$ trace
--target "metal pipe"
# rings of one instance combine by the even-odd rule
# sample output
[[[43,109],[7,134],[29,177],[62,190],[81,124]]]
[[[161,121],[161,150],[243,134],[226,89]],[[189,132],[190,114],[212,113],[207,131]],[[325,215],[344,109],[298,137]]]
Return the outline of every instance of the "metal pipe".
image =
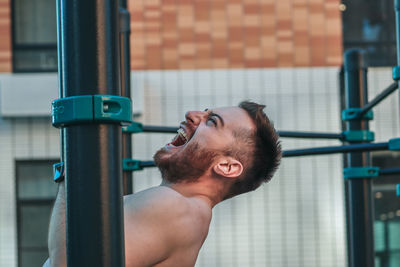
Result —
[[[379,175],[387,175],[400,174],[400,168],[389,168],[387,169],[380,169],[379,171]]]
[[[288,137],[293,138],[301,138],[322,139],[336,139],[340,140],[344,137],[342,133],[330,133],[312,132],[308,132],[288,131],[278,131],[279,136],[284,138]],[[159,126],[143,125],[142,128],[143,132],[152,133],[176,133],[178,129],[178,127]]]
[[[385,89],[372,100],[365,105],[362,109],[360,113],[361,116],[365,114],[374,107],[387,97],[397,89],[398,89],[398,83],[396,82],[394,82]]]
[[[394,0],[394,4],[396,20],[396,31],[397,55],[397,64],[400,65],[400,0]]]
[[[121,95],[126,97],[131,98],[130,75],[130,15],[126,7],[126,1],[124,2],[120,2],[120,6],[124,7],[119,9],[120,25],[120,33],[119,37],[120,45],[121,73]],[[131,135],[122,134],[122,158],[132,158],[132,139]],[[133,194],[133,189],[132,172],[123,172],[123,195]]]
[[[146,168],[151,167],[155,167],[155,165],[154,161],[141,161],[139,165],[141,166],[139,167]]]
[[[348,255],[349,267],[374,267],[373,209],[372,206],[371,179],[366,178],[362,179],[347,179],[346,183],[346,208]],[[365,67],[363,61],[363,53],[359,50],[348,50],[344,56],[345,82],[346,108],[359,108],[365,104],[367,97],[363,82],[366,74]],[[368,166],[369,162],[368,153],[352,152],[347,155],[347,167],[357,167]],[[368,121],[356,120],[351,120],[346,123],[347,130],[368,130]],[[360,146],[367,145],[377,145],[375,144],[358,144]],[[356,142],[350,142],[351,144]]]
[[[61,45],[57,45],[58,69],[58,73],[59,73],[58,77],[59,97],[62,98],[64,97],[63,80],[63,69],[62,60],[63,62],[62,55],[63,55],[62,51],[62,47]],[[61,44],[62,39],[61,24],[61,5],[60,1],[56,1],[57,23],[57,44]],[[64,128],[60,128],[60,162],[65,162],[64,143],[65,143],[64,138],[65,136],[64,131],[65,133]]]
[[[177,133],[178,127],[159,126],[157,126],[143,125],[143,132],[160,133]]]
[[[394,4],[396,21],[396,43],[397,61],[397,67],[400,66],[400,0],[394,0]],[[400,83],[400,79],[396,82],[399,84]],[[399,95],[400,97],[400,94]]]
[[[283,157],[309,156],[316,155],[332,154],[343,153],[356,152],[375,151],[388,150],[388,142],[381,142],[383,143],[365,144],[356,144],[340,146],[321,147],[301,149],[289,150],[283,151]]]
[[[127,9],[127,0],[119,0],[119,4],[121,8],[122,6],[122,8]]]
[[[279,136],[285,138],[304,138],[309,139],[307,138],[314,139],[335,139],[340,140],[344,138],[344,135],[341,133],[331,133],[311,132],[307,132],[287,131],[278,131]]]
[[[92,266],[102,267],[111,266],[119,267],[124,266],[124,248],[122,194],[121,126],[115,124],[82,124],[65,127],[64,143],[66,187],[66,221],[67,243],[67,263],[69,267]],[[58,15],[59,19],[58,30],[62,37],[59,44],[61,57],[60,82],[64,97],[101,94],[120,95],[119,71],[118,20],[118,10],[117,1],[109,0],[58,0]]]

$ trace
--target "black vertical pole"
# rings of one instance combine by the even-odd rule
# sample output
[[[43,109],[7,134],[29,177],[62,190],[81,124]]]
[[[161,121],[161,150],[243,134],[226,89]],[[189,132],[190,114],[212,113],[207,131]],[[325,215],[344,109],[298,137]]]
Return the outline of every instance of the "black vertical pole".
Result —
[[[131,98],[130,77],[130,15],[127,9],[126,1],[121,1],[120,4],[121,7],[119,11],[120,13],[120,41],[121,75],[121,95],[126,97]],[[132,158],[132,143],[131,134],[122,134],[122,158]],[[133,190],[132,172],[128,172],[124,171],[123,174],[123,191],[124,195],[132,194]]]
[[[394,0],[395,13],[396,21],[396,41],[397,47],[396,45],[397,59],[397,66],[400,66],[400,0]],[[397,81],[399,85],[400,87],[400,80]],[[400,93],[400,90],[399,91]]]
[[[127,9],[128,3],[127,5],[127,0],[119,0],[120,7],[126,9]]]
[[[348,253],[349,267],[374,267],[373,223],[373,215],[371,189],[371,178],[357,178],[347,180],[346,200]],[[345,79],[346,103],[346,108],[358,108],[365,104],[366,99],[363,82],[364,80],[363,75],[366,75],[363,62],[363,53],[358,50],[350,50],[345,53],[344,59]],[[356,167],[367,166],[369,160],[367,153],[361,152],[348,153],[347,162],[348,167]],[[368,129],[368,125],[367,121],[359,120],[352,120],[347,122],[347,130],[364,130]]]
[[[117,267],[124,266],[123,213],[122,205],[121,130],[118,124],[82,124],[65,127],[64,132],[64,146],[66,185],[67,251],[67,262],[69,267],[92,266],[101,267],[110,266]],[[59,45],[61,64],[60,75],[63,97],[103,94],[120,95],[119,72],[119,49],[118,34],[119,30],[118,11],[118,1],[108,0],[58,0],[59,23],[58,28],[61,38]]]
[[[58,73],[59,73],[58,77],[59,97],[62,98],[64,97],[63,86],[63,78],[62,74],[63,70],[62,61],[62,52],[61,45],[62,41],[61,22],[61,6],[62,6],[60,1],[56,1],[57,22],[57,42],[59,45],[57,46],[58,68]],[[60,162],[65,162],[64,157],[65,159],[64,150],[64,128],[60,128]]]

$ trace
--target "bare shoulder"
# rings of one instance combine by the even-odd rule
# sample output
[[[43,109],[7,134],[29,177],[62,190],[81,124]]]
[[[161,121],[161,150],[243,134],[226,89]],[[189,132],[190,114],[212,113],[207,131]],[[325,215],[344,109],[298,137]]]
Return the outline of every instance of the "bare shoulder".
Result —
[[[192,252],[197,256],[198,251],[207,235],[209,224],[211,218],[208,214],[207,210],[200,201],[186,197],[167,187],[159,186],[124,197],[124,209],[125,239],[126,258],[127,266],[152,266],[164,261],[175,257],[179,254],[188,251]],[[194,255],[191,259],[195,259]]]
[[[167,216],[175,216],[179,213],[184,211],[187,207],[188,203],[187,199],[175,191],[168,188],[161,186],[153,187],[143,191],[124,197],[124,204],[125,214],[132,215],[141,214],[142,216],[147,214],[152,216],[159,215],[163,217]]]
[[[154,219],[168,221],[166,227],[183,226],[186,224],[193,227],[199,224],[209,223],[211,216],[211,210],[202,202],[195,198],[189,198],[184,196],[172,189],[162,186],[158,186],[124,197],[125,216],[129,217],[131,216],[135,217],[140,216],[148,222]]]
[[[124,197],[124,204],[129,208],[136,208],[136,207],[140,208],[144,205],[156,204],[161,205],[171,204],[184,201],[184,197],[177,192],[169,188],[162,186],[156,186]]]

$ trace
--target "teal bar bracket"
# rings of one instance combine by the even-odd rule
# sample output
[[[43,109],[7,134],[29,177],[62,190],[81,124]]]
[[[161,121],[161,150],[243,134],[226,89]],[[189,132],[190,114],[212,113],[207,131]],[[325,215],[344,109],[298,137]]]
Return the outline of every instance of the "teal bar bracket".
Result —
[[[393,80],[397,81],[400,80],[400,66],[397,66],[393,67],[393,71],[392,69],[393,73],[392,73],[393,75]]]
[[[126,97],[106,95],[93,95],[94,119],[95,121],[108,122],[124,123],[125,124],[131,123],[132,119],[132,113],[131,100]]]
[[[366,178],[374,178],[379,176],[379,167],[352,167],[350,168],[345,168],[343,172],[344,178],[347,179]]]
[[[358,120],[373,120],[373,111],[371,110],[366,113],[363,115],[361,115],[362,108],[350,108],[342,111],[342,119],[343,121]]]
[[[355,142],[359,141],[360,142],[371,142],[375,140],[374,132],[366,130],[354,130],[350,131],[345,131],[341,134],[343,134],[343,141]]]
[[[122,127],[123,134],[124,133],[139,133],[143,132],[143,125],[141,123],[137,122],[133,122],[128,126]]]
[[[62,162],[57,163],[53,164],[53,179],[55,182],[59,182],[63,180],[64,178],[64,163]]]
[[[144,168],[140,166],[140,162],[139,160],[129,159],[123,159],[123,171],[134,171],[141,170]]]
[[[68,124],[71,122],[78,124],[92,121],[93,117],[92,96],[80,96],[78,97],[70,97],[58,99],[52,102],[52,124],[56,127],[60,127]]]
[[[397,197],[400,197],[400,184],[397,184],[396,187],[396,193]]]
[[[125,97],[109,95],[85,95],[83,96],[72,96],[58,99],[52,102],[52,124],[56,127],[64,127],[70,125],[88,123],[114,123],[123,124],[132,123],[131,100]]]
[[[400,151],[400,138],[393,138],[389,140],[388,145],[389,150],[396,151]]]

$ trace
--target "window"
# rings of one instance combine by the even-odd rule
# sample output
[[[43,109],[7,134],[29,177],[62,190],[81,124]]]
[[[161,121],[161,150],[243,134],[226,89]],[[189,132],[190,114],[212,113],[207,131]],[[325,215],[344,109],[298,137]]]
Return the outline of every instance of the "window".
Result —
[[[41,266],[48,257],[47,241],[48,233],[49,220],[53,204],[57,191],[58,186],[52,180],[52,166],[56,161],[16,161],[17,203],[18,251],[18,267]]]
[[[13,68],[14,72],[46,72],[57,71],[57,37],[56,4],[56,0],[12,0],[13,26]]]
[[[343,44],[345,50],[352,48],[360,48],[366,50],[367,54],[367,64],[370,66],[392,66],[397,65],[396,58],[396,44],[395,23],[394,0],[343,0],[341,8],[342,12],[343,30]]]
[[[391,267],[400,266],[400,199],[396,197],[396,184],[400,183],[399,175],[392,175],[390,176],[384,176],[374,179],[373,184],[374,208],[375,216],[374,220],[375,256],[375,267]],[[377,166],[383,169],[386,168],[398,168],[400,165],[400,153],[373,153],[373,166]]]

